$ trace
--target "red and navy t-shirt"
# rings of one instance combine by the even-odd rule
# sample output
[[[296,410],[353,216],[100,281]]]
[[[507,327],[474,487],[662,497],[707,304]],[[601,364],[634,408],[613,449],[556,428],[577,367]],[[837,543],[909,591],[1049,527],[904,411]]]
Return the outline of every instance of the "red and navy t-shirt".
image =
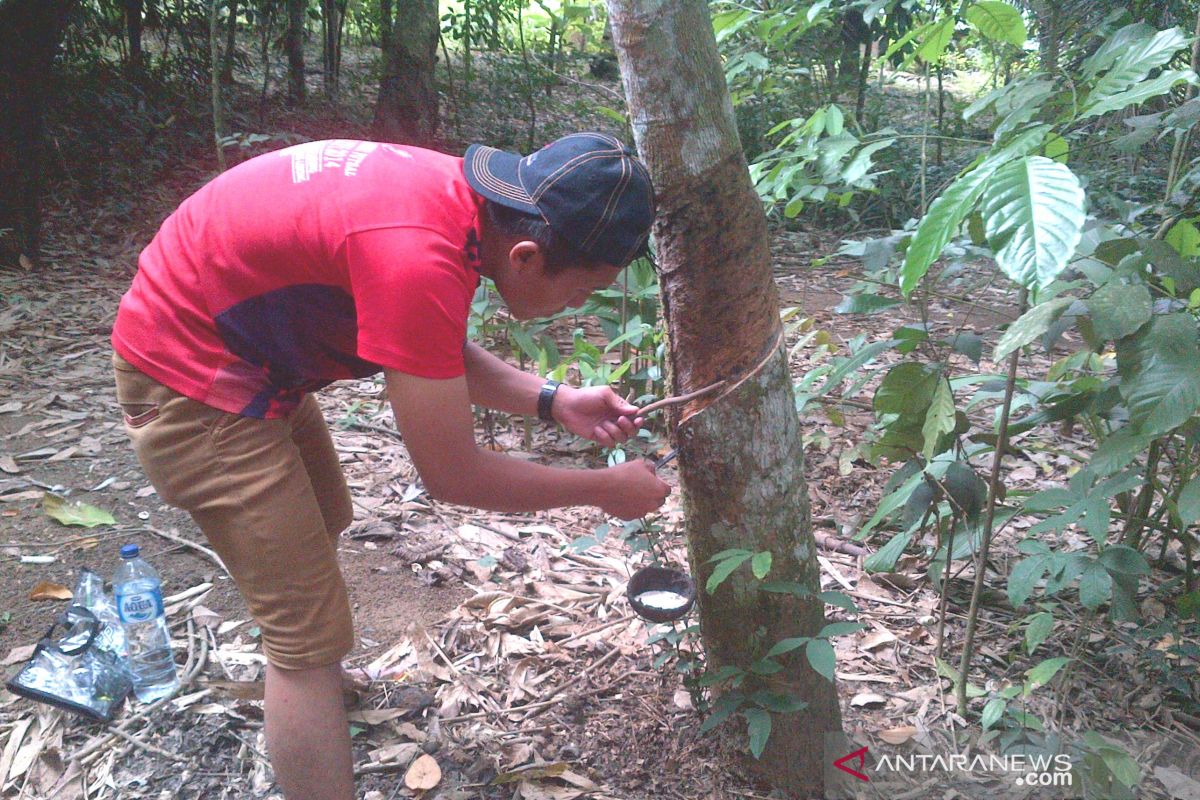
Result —
[[[139,257],[137,276],[121,302],[111,341],[117,352],[141,371],[186,396],[222,410],[260,418],[285,417],[305,394],[339,379],[368,376],[386,368],[438,380],[465,374],[463,353],[470,302],[479,282],[479,216],[483,201],[465,182],[461,159],[423,149],[365,141],[337,140],[307,143],[253,158],[220,175],[182,203]]]

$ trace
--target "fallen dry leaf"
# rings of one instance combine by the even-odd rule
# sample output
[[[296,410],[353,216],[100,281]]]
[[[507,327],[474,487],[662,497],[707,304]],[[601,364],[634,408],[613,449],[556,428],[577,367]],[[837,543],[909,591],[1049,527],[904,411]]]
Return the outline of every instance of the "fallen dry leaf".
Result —
[[[862,706],[874,704],[881,704],[886,703],[886,697],[877,693],[863,692],[855,695],[851,701],[851,706]]]
[[[47,581],[40,581],[32,590],[29,597],[30,600],[68,600],[72,598],[73,594],[72,590],[65,586]]]
[[[879,737],[884,741],[893,745],[899,745],[904,743],[917,734],[917,728],[910,726],[901,726],[895,728],[884,730],[879,733]]]
[[[890,642],[896,641],[897,637],[885,628],[877,628],[876,630],[863,636],[861,643],[862,648],[866,650],[871,650]]]
[[[27,661],[33,654],[37,644],[31,644],[15,647],[12,649],[3,661],[0,661],[0,666],[10,666]]]
[[[1175,800],[1200,800],[1200,783],[1177,770],[1167,767],[1160,767],[1154,768],[1154,777],[1159,780],[1170,795]]]
[[[431,789],[437,786],[441,779],[441,771],[435,759],[427,754],[422,754],[411,765],[405,775],[404,782],[409,789],[416,791],[422,791]]]

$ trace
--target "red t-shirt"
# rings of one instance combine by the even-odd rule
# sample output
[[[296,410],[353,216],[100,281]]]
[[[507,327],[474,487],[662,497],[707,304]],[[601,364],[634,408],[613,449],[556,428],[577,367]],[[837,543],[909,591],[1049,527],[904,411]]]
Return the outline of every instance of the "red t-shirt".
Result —
[[[253,158],[220,175],[182,203],[140,255],[137,275],[120,304],[112,339],[115,350],[143,372],[182,394],[219,409],[259,418],[285,417],[305,394],[338,379],[369,376],[384,367],[427,378],[444,379],[465,374],[463,354],[470,303],[479,282],[479,216],[483,201],[465,182],[461,159],[423,149],[363,141],[338,140],[307,143]]]

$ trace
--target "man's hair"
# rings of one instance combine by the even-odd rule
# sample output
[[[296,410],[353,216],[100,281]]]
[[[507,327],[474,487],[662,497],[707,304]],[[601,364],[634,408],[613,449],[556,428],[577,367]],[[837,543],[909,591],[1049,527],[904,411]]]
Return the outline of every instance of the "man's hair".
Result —
[[[532,215],[500,204],[490,200],[485,200],[485,212],[492,227],[502,234],[535,242],[543,253],[545,273],[553,275],[571,267],[590,269],[600,268],[601,264],[558,234],[539,216]]]

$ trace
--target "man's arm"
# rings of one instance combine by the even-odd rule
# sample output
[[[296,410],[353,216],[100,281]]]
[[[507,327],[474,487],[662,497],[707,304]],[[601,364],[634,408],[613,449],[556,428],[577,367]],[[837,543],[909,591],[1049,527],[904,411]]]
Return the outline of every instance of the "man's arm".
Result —
[[[467,379],[437,380],[422,378],[391,370],[385,370],[388,392],[400,433],[427,490],[436,500],[491,510],[517,512],[580,505],[600,506],[606,513],[626,519],[639,517],[661,506],[671,489],[654,474],[653,465],[646,461],[635,461],[601,470],[551,468],[476,447]]]
[[[564,384],[558,388],[551,407],[551,416],[569,431],[609,447],[627,441],[642,424],[635,407],[623,400],[609,387],[601,386],[578,389]],[[516,368],[474,343],[468,343],[464,350],[467,383],[471,403],[508,413],[534,416],[537,412],[537,397],[545,380]]]

